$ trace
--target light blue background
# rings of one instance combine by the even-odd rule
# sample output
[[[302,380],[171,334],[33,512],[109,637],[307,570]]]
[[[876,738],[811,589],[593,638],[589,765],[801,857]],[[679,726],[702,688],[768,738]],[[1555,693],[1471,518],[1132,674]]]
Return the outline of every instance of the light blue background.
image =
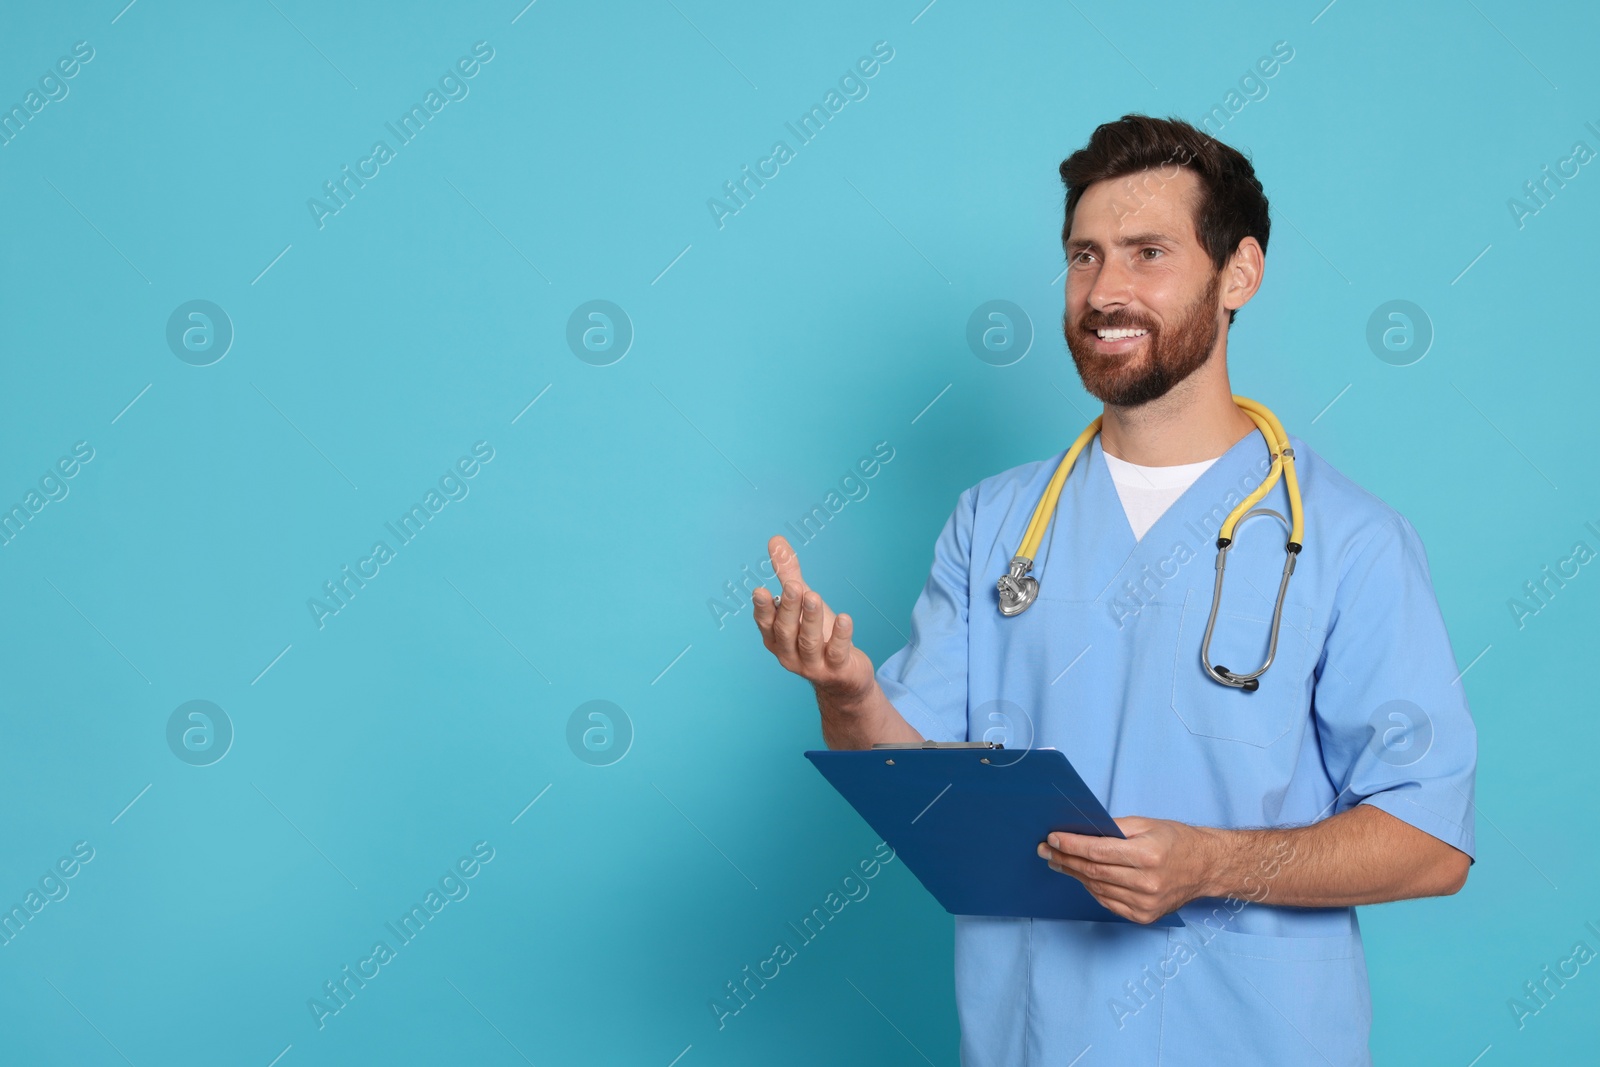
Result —
[[[957,1063],[950,918],[894,863],[721,1031],[707,1005],[872,852],[877,839],[800,755],[822,744],[810,688],[775,666],[744,609],[719,629],[708,602],[880,440],[896,455],[801,555],[808,580],[855,618],[876,663],[899,647],[940,526],[967,485],[1065,446],[1094,412],[1060,340],[1060,159],[1128,110],[1200,120],[1281,39],[1295,56],[1220,133],[1254,158],[1275,216],[1265,285],[1231,332],[1232,380],[1343,471],[1402,511],[1420,530],[1479,728],[1478,862],[1459,896],[1363,909],[1379,1063],[1546,1064],[1591,1056],[1600,974],[1587,967],[1520,1031],[1506,1002],[1600,923],[1592,656],[1600,579],[1591,563],[1520,630],[1507,602],[1581,540],[1598,549],[1592,303],[1600,180],[1589,165],[1520,229],[1506,203],[1600,124],[1595,11],[1573,2],[1526,11],[1503,0],[1382,4],[832,3],[783,8],[697,1],[326,6],[297,1],[9,6],[0,20],[0,101],[8,108],[80,40],[95,56],[0,154],[6,237],[0,243],[0,502],[10,508],[80,439],[96,455],[0,554],[4,739],[0,770],[0,902],[9,908],[78,840],[96,855],[0,954],[0,1060],[41,1064],[650,1063]],[[480,439],[496,458],[320,631],[305,604]],[[478,840],[496,858],[321,1031],[306,1005]],[[856,100],[720,230],[705,206],[880,40],[895,52]],[[320,231],[306,205],[479,40],[495,58]],[[966,347],[967,316],[992,298],[1020,304],[1037,334],[1026,358],[999,369]],[[166,746],[167,717],[193,698],[225,708],[237,735],[220,763],[190,767]],[[167,349],[167,317],[194,298],[223,306],[237,334],[221,362],[195,368]],[[596,368],[567,348],[568,315],[593,298],[624,307],[637,334],[624,360]],[[1437,334],[1425,359],[1393,367],[1366,346],[1368,316],[1393,298],[1419,303]],[[568,717],[595,698],[623,707],[636,735],[624,759],[597,768],[567,746]]]

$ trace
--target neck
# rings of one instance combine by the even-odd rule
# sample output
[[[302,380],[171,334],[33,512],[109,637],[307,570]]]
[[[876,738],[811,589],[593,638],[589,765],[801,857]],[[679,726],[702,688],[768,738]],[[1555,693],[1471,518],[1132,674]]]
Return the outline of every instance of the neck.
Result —
[[[1214,353],[1205,365],[1160,398],[1131,408],[1105,404],[1100,437],[1104,451],[1117,458],[1145,466],[1171,466],[1218,458],[1249,433],[1258,432],[1255,423],[1234,403],[1226,371],[1225,348]]]

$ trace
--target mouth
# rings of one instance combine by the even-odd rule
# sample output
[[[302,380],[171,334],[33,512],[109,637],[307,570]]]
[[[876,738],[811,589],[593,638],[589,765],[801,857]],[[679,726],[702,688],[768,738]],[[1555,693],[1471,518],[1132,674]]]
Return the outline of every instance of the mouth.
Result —
[[[1123,352],[1134,349],[1149,332],[1146,328],[1100,328],[1092,331],[1095,337],[1095,347],[1097,351],[1110,354]]]

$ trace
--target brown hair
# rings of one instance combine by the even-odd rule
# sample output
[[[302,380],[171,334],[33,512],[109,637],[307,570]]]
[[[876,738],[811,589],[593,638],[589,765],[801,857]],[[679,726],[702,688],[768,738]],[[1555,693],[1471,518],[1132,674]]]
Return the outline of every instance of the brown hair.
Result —
[[[1126,114],[1116,121],[1098,125],[1085,146],[1064,159],[1058,170],[1067,189],[1062,241],[1067,242],[1077,204],[1090,184],[1153,169],[1186,167],[1200,178],[1201,192],[1195,219],[1195,233],[1217,270],[1221,271],[1244,237],[1255,237],[1265,254],[1270,230],[1269,202],[1249,160],[1243,154],[1179,118],[1160,119],[1140,114]],[[1230,326],[1238,311],[1229,310]]]

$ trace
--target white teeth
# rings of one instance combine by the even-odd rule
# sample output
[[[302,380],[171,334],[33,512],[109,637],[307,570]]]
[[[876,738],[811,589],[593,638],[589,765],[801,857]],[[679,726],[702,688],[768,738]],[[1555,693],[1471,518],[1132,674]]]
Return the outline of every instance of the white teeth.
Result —
[[[1141,336],[1149,332],[1144,329],[1102,329],[1096,331],[1101,340],[1113,340]]]

